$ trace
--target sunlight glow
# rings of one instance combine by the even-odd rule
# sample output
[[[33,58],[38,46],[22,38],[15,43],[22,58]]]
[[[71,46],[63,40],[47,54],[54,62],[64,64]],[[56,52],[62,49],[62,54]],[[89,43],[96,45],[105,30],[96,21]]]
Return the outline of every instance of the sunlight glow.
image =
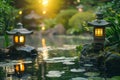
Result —
[[[46,14],[46,13],[45,9],[42,13],[42,14]]]
[[[43,0],[42,3],[43,6],[47,6],[48,4],[48,0]]]
[[[81,0],[77,0],[78,4],[80,1]]]

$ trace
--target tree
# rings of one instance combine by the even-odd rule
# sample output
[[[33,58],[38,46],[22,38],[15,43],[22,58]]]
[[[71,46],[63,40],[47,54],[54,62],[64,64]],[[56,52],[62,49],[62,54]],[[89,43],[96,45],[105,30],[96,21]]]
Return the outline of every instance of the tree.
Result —
[[[6,30],[10,30],[8,29],[13,28],[16,16],[14,16],[18,14],[16,14],[17,12],[17,10],[9,4],[13,1],[11,0],[0,0],[0,34],[4,35],[6,43],[5,42],[5,46],[8,46],[9,41],[8,40],[8,36],[6,34]]]
[[[77,13],[77,10],[71,9],[67,9],[69,10],[64,10],[59,13],[56,17],[56,21],[59,25],[59,23],[63,24],[66,30],[70,28],[70,26],[68,24],[70,18],[76,13]]]

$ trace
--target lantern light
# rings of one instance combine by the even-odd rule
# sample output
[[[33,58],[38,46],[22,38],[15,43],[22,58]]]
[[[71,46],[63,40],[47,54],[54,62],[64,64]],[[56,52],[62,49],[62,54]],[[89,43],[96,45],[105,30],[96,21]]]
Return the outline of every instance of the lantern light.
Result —
[[[14,40],[14,44],[23,44],[24,46],[25,42],[25,36],[24,35],[20,35],[20,33],[16,34],[18,35],[14,35],[13,40]]]
[[[95,35],[96,37],[100,37],[104,36],[103,33],[103,28],[95,28]]]

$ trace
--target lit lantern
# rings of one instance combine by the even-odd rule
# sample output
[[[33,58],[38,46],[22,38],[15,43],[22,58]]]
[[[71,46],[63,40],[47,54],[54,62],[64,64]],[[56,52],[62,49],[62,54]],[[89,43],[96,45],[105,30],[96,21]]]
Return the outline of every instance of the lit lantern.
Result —
[[[103,49],[105,38],[105,28],[109,23],[107,21],[103,20],[103,14],[100,12],[98,12],[96,13],[97,19],[92,22],[88,22],[88,26],[89,25],[94,27],[93,31],[94,29],[94,48],[98,51],[102,49]]]
[[[12,35],[14,35],[13,38],[14,45],[18,46],[26,44],[25,43],[25,39],[26,41],[25,36],[25,35],[33,33],[32,31],[28,31],[27,29],[23,28],[22,23],[18,23],[17,26],[17,28],[16,28],[11,31],[7,31],[7,34]]]
[[[83,5],[80,5],[75,8],[77,8],[79,12],[83,12]]]

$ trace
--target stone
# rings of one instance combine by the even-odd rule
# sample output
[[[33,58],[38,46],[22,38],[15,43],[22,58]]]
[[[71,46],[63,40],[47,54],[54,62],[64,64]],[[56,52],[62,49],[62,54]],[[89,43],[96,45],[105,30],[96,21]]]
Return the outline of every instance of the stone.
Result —
[[[65,34],[65,30],[66,31],[63,25],[62,24],[58,24],[53,28],[49,29],[44,32],[45,35],[61,35]]]

